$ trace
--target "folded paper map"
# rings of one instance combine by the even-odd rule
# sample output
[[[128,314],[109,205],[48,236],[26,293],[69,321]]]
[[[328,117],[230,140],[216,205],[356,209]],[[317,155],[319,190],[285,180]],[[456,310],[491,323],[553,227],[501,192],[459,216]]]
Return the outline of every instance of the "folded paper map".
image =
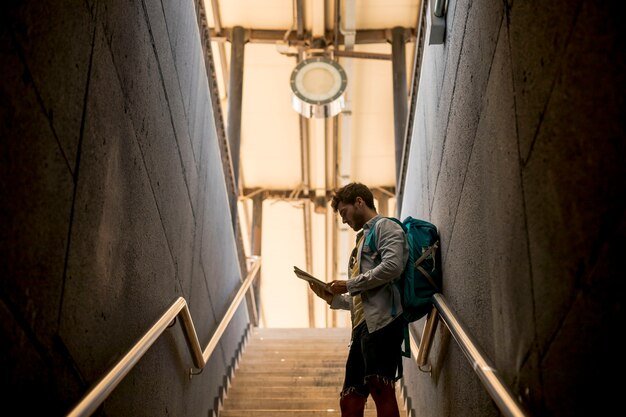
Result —
[[[297,277],[304,280],[318,285],[325,289],[327,292],[332,293],[329,287],[329,284],[322,281],[316,278],[307,272],[303,270],[302,270],[296,266],[294,266],[294,272]]]

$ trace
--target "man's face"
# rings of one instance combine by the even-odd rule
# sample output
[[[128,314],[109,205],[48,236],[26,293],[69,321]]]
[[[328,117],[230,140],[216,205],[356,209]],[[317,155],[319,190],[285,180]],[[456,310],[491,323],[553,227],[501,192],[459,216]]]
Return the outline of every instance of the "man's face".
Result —
[[[363,208],[365,205],[364,201],[358,196],[354,204],[348,204],[341,202],[337,205],[337,210],[342,219],[342,222],[349,225],[354,231],[359,231],[363,226],[365,222],[364,219]]]

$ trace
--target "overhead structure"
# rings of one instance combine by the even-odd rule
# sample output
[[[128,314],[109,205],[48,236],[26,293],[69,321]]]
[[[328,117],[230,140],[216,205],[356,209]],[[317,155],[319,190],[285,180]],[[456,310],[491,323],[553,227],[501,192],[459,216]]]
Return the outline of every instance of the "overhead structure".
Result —
[[[252,252],[263,257],[262,286],[279,279],[288,284],[290,270],[280,263],[300,263],[314,274],[329,280],[346,278],[346,259],[353,244],[353,232],[328,208],[333,189],[353,181],[365,183],[374,190],[378,211],[384,214],[396,211],[396,184],[402,175],[399,162],[407,144],[409,108],[407,73],[415,74],[415,49],[423,5],[421,0],[369,0],[365,2],[354,0],[267,0],[259,3],[246,0],[201,0],[211,7],[204,7],[205,29],[213,48],[215,85],[228,91],[220,92],[222,112],[227,116],[227,140],[238,191],[239,223]],[[308,326],[341,325],[335,315],[316,305],[318,300],[308,296],[297,308],[307,307]],[[273,251],[271,244],[261,243],[283,227],[288,218],[298,218],[280,249]],[[275,210],[299,210],[297,217],[281,212],[279,224],[271,223]],[[268,325],[273,325],[268,311]]]

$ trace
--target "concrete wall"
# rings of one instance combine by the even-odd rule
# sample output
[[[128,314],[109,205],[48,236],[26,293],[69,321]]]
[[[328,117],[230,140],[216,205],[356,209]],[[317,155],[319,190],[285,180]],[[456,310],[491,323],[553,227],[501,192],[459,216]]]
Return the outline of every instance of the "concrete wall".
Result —
[[[21,415],[65,415],[99,377],[145,332],[179,295],[187,299],[201,345],[205,347],[239,285],[241,276],[201,46],[194,0],[70,1],[57,2],[3,2],[1,7],[0,61],[2,77],[0,84],[0,207],[2,218],[0,229],[0,324],[1,345],[0,356],[3,408],[19,410]],[[166,331],[105,403],[104,414],[111,416],[207,416],[248,324],[246,308],[242,305],[202,374],[189,379],[188,372],[193,365],[179,323]]]
[[[426,46],[422,70],[402,215],[421,217],[436,223],[441,233],[444,280],[443,294],[506,381],[533,416],[611,415],[610,409],[617,409],[621,391],[608,378],[620,375],[621,349],[616,337],[623,323],[623,257],[626,226],[624,211],[626,176],[624,126],[625,65],[622,11],[604,2],[585,0],[531,1],[449,0],[445,44]],[[405,365],[407,388],[418,416],[495,416],[500,415],[450,334],[440,324],[429,360],[434,370],[430,375],[419,371],[408,360]],[[423,320],[414,326],[421,331]]]

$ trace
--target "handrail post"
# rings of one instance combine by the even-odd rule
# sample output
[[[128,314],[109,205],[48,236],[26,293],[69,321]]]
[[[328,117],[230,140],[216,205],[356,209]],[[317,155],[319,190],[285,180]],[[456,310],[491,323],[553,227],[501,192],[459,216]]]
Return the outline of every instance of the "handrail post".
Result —
[[[444,15],[444,10],[445,0],[434,0],[434,9],[433,14],[437,17],[442,18]]]
[[[428,356],[430,351],[439,319],[439,315],[436,307],[433,305],[425,323],[420,342],[417,356],[416,361],[419,369],[422,370],[423,365],[426,365]]]
[[[246,292],[250,287],[253,281],[256,277],[258,271],[261,265],[261,259],[258,257],[254,257],[255,261],[250,269],[246,278],[230,305],[227,311],[215,331],[203,353],[204,362],[206,362],[212,353],[237,309]]]

